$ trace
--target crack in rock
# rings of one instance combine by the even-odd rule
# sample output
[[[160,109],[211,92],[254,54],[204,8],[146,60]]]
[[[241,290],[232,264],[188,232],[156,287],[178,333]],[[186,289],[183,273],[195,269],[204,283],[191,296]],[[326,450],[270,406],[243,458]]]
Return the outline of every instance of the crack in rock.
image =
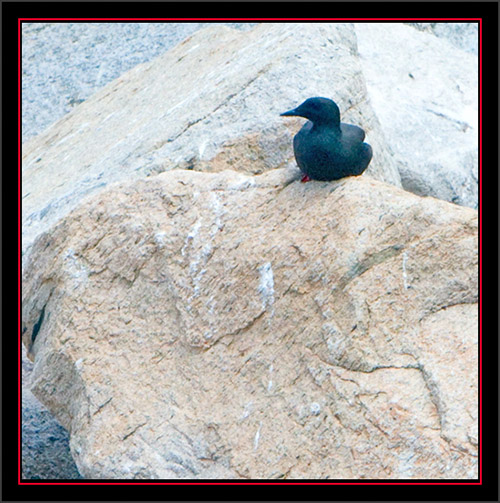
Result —
[[[347,273],[343,275],[338,284],[338,288],[342,290],[355,278],[361,275],[374,266],[382,263],[383,262],[400,254],[404,248],[404,245],[396,244],[374,253],[362,260],[356,263]]]

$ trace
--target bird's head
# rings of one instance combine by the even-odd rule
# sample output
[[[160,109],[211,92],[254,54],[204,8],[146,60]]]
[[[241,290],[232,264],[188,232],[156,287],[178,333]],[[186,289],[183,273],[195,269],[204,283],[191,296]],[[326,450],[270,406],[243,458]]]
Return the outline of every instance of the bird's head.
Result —
[[[331,99],[320,97],[315,97],[313,98],[309,98],[296,108],[279,115],[284,116],[300,116],[308,119],[317,125],[329,125],[340,126],[340,112],[336,103]]]

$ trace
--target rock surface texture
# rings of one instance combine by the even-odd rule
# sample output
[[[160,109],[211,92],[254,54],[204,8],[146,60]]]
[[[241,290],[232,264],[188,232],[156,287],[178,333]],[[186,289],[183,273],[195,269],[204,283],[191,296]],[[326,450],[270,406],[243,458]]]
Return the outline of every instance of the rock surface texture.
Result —
[[[395,154],[403,188],[420,195],[428,195],[466,206],[478,208],[478,55],[459,49],[447,40],[402,24],[370,23],[357,23],[356,30],[360,59],[370,98],[387,140]],[[396,39],[398,50],[393,50]]]
[[[78,204],[84,195],[101,190],[107,183],[142,177],[177,168],[218,171],[232,169],[258,173],[293,162],[292,139],[304,120],[285,121],[278,115],[303,101],[304,97],[333,95],[346,122],[362,126],[375,153],[368,170],[371,176],[400,186],[400,177],[367,97],[364,81],[357,55],[356,38],[352,24],[302,24],[299,30],[295,24],[262,24],[247,33],[216,25],[202,30],[153,61],[139,65],[109,84],[44,132],[26,143],[23,148],[23,251],[27,249],[39,232],[46,229]]]
[[[22,478],[29,479],[75,479],[81,477],[69,452],[69,436],[67,431],[56,421],[52,415],[32,394],[30,390],[31,383],[30,378],[33,365],[26,357],[23,346],[22,366]]]
[[[71,450],[81,474],[89,478],[468,478],[477,477],[477,211],[430,198],[422,198],[368,177],[300,184],[297,172],[287,167],[255,176],[229,171],[210,173],[176,170],[135,182],[114,186],[87,200],[34,243],[23,277],[23,339],[34,361],[33,392],[71,433]]]

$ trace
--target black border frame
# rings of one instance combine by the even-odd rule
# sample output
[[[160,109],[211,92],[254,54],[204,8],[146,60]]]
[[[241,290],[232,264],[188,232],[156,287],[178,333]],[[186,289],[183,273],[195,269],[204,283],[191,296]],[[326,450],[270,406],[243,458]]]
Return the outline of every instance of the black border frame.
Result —
[[[121,18],[192,17],[193,12],[201,18],[243,18],[247,21],[256,21],[279,10],[282,16],[288,18],[306,18],[324,11],[324,17],[345,18],[362,16],[366,18],[415,18],[430,21],[435,18],[481,18],[483,36],[482,59],[482,98],[483,104],[482,165],[488,175],[487,184],[482,184],[483,194],[480,207],[481,235],[481,264],[486,260],[489,280],[498,277],[490,269],[498,263],[498,241],[491,238],[491,229],[498,229],[498,209],[490,208],[493,200],[498,204],[498,171],[490,166],[498,167],[498,151],[493,148],[498,139],[498,6],[497,2],[445,3],[397,3],[336,3],[332,2],[272,4],[248,3],[125,3],[3,2],[2,7],[3,102],[2,129],[4,142],[2,180],[2,229],[7,237],[18,234],[11,217],[12,207],[5,188],[18,183],[9,180],[14,170],[8,168],[17,156],[10,147],[17,142],[10,136],[17,135],[17,128],[13,127],[13,117],[18,115],[17,104],[13,98],[17,84],[17,28],[17,18],[115,17],[118,12]],[[181,483],[182,493],[175,491],[174,500],[260,500],[341,500],[392,501],[396,500],[493,501],[498,500],[498,378],[498,338],[498,328],[489,321],[497,295],[482,296],[482,327],[488,317],[488,336],[483,337],[483,379],[482,383],[483,423],[483,437],[488,436],[483,442],[482,485],[441,485],[428,481],[411,481],[411,486],[380,481],[373,485],[353,485],[353,480],[347,485],[313,485],[295,486],[286,484],[270,485],[257,481],[259,485],[238,484],[229,486]],[[8,325],[12,318],[2,317],[3,328],[2,349],[2,382],[5,401],[2,411],[2,468],[3,476],[2,499],[15,501],[101,500],[127,501],[146,500],[171,500],[173,485],[89,485],[84,481],[78,481],[79,485],[54,485],[51,481],[30,485],[18,485],[17,463],[12,463],[12,452],[17,452],[16,419],[12,418],[13,403],[17,402],[17,391],[12,384],[12,352],[18,349]],[[11,263],[18,263],[13,247],[2,247],[2,286],[14,282],[18,285],[16,298],[6,295],[6,289],[2,288],[2,312],[14,311],[20,295],[17,274]],[[482,233],[485,223],[490,233]],[[481,295],[485,287],[481,276]]]

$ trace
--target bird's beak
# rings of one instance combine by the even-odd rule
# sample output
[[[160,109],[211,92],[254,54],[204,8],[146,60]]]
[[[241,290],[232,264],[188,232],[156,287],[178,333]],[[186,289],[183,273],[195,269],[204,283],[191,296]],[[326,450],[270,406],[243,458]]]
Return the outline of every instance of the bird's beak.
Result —
[[[293,109],[291,110],[280,114],[280,116],[298,116],[297,112],[296,114],[296,109]]]

